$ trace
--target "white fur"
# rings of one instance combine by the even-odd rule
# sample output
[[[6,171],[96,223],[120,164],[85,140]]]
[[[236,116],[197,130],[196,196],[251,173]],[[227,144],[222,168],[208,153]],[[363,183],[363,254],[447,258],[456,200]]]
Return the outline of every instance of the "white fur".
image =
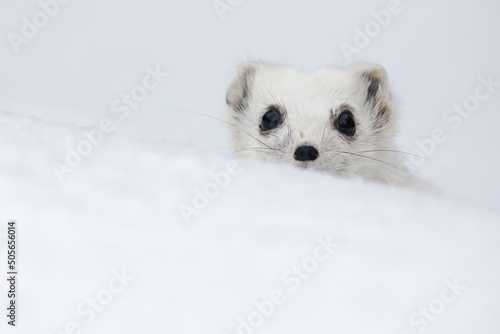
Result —
[[[327,68],[308,73],[301,72],[291,68],[257,63],[244,63],[239,68],[228,90],[227,99],[230,112],[229,120],[233,145],[238,155],[275,161],[285,161],[299,167],[312,168],[343,176],[359,175],[372,179],[391,181],[398,169],[389,165],[395,163],[393,152],[375,152],[379,150],[392,150],[392,137],[395,133],[395,109],[385,70],[380,65],[368,64],[356,65],[346,69]],[[332,124],[330,113],[338,116],[343,105],[349,105],[354,116],[357,128],[355,138],[350,140],[340,133]],[[264,114],[270,105],[278,105],[287,112],[284,123],[270,135],[264,137],[258,128]],[[294,156],[295,148],[305,144],[313,146],[320,152],[316,161],[295,161]],[[376,81],[378,89],[371,100],[367,97],[371,82],[370,77]],[[379,112],[384,107],[384,113]]]

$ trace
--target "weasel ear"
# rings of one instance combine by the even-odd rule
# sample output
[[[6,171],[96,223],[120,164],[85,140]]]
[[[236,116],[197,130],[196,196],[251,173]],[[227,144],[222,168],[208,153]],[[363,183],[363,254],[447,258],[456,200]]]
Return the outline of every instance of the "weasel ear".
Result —
[[[257,68],[257,64],[253,63],[244,63],[239,66],[233,79],[228,89],[226,96],[226,103],[233,111],[240,112],[244,110],[248,107],[248,102],[251,93],[251,89],[254,79]]]
[[[353,70],[359,74],[359,79],[360,89],[363,90],[365,98],[365,105],[369,106],[373,112],[376,119],[374,126],[380,128],[392,119],[393,110],[392,94],[389,86],[389,82],[387,72],[381,65],[375,64],[361,64],[353,67]]]

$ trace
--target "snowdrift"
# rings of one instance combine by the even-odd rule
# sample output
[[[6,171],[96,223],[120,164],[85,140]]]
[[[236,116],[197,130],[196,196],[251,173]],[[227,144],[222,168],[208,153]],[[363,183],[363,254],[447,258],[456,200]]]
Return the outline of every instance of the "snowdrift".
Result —
[[[1,113],[0,193],[2,232],[8,219],[17,220],[19,241],[18,324],[14,330],[1,321],[2,332],[33,333],[264,333],[496,333],[499,327],[500,289],[498,284],[500,247],[500,213],[475,208],[442,196],[388,187],[358,179],[347,180],[289,167],[234,159],[217,151],[199,151],[187,146],[159,141],[139,140],[110,132],[97,134],[95,129],[86,129]],[[6,237],[3,233],[0,243],[4,255]],[[7,281],[1,280],[0,291],[7,291]],[[72,150],[80,157],[67,158]],[[57,172],[62,167],[64,171],[60,179]]]

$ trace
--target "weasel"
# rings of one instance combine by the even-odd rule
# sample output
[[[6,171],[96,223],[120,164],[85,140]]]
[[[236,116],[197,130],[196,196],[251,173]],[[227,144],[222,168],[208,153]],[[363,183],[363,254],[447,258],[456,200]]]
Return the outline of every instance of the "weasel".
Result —
[[[393,154],[393,138],[395,134],[396,109],[385,69],[378,64],[360,64],[345,68],[323,68],[310,73],[301,72],[292,68],[259,63],[244,63],[239,66],[227,92],[226,101],[229,111],[229,123],[234,150],[240,155],[274,161],[285,161],[299,167],[315,169],[337,175],[348,176],[359,175],[366,178],[387,182],[394,181],[393,176],[401,171]]]

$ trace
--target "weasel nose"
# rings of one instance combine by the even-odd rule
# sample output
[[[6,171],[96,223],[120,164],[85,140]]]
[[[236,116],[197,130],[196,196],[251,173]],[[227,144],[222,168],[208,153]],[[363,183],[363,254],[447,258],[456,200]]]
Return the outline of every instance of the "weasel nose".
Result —
[[[300,161],[315,161],[319,154],[318,150],[314,147],[312,146],[304,145],[298,147],[295,152],[294,155],[295,160]]]

